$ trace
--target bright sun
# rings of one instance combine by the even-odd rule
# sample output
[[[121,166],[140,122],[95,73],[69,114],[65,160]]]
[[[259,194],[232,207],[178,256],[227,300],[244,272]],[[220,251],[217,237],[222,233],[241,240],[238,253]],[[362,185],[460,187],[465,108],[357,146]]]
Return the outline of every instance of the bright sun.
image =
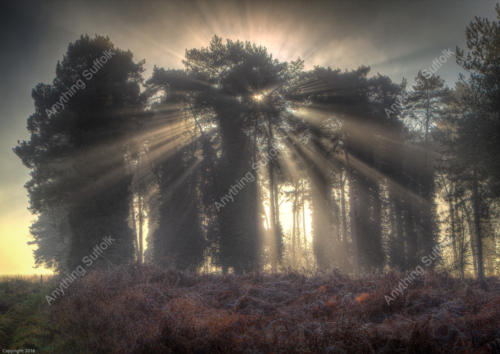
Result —
[[[263,95],[261,94],[257,94],[253,96],[254,100],[256,100],[258,102],[262,101],[263,97]]]

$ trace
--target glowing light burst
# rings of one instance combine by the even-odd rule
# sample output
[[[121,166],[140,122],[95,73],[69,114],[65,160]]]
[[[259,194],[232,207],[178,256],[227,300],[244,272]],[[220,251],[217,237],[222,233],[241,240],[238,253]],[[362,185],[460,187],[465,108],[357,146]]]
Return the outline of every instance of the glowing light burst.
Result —
[[[255,94],[253,97],[254,100],[258,102],[261,102],[263,100],[264,96],[261,94]]]

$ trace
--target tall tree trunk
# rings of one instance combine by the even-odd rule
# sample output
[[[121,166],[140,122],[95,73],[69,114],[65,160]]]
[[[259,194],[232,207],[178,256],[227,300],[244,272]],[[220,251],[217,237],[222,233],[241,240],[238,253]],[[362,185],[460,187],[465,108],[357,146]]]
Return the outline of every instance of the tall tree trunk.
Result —
[[[342,225],[342,235],[343,247],[344,251],[347,251],[348,247],[347,242],[347,217],[346,212],[345,191],[345,186],[346,178],[344,170],[340,175],[340,183],[341,203]]]
[[[132,229],[135,236],[134,239],[134,247],[136,255],[136,261],[139,262],[139,234],[137,229],[136,210],[134,198],[133,194],[132,196],[132,200],[130,204],[130,215],[132,219]]]
[[[470,237],[470,244],[472,253],[474,273],[476,274],[478,273],[476,257],[475,235],[474,222],[472,216],[471,216],[466,204],[462,199],[461,203],[463,212],[465,213]]]
[[[295,205],[296,205],[295,213],[295,217],[296,221],[295,220],[296,229],[297,249],[298,251],[301,247],[301,242],[300,235],[301,237],[300,228],[300,186],[299,182],[297,182],[296,187],[296,201]]]
[[[304,181],[302,181],[302,216],[303,232],[303,236],[304,250],[308,249],[307,248],[306,228],[305,211],[305,188]]]
[[[455,209],[453,203],[453,199],[451,195],[450,194],[448,203],[449,203],[450,228],[450,234],[452,241],[453,259],[454,269],[458,270],[458,248],[456,234],[456,230]]]
[[[327,178],[317,165],[311,168],[311,189],[312,219],[313,248],[319,270],[326,270],[331,266],[332,262],[334,247],[331,232],[329,214],[331,210],[330,199],[330,186]]]
[[[452,241],[453,261],[453,269],[459,272],[458,249],[456,230],[456,209],[454,205],[454,195],[456,191],[455,185],[451,182],[448,190],[446,178],[443,175],[442,178],[443,185],[448,201],[449,214],[450,222],[450,237]]]
[[[349,162],[349,153],[345,150],[346,169],[349,181],[349,204],[350,214],[351,236],[353,248],[354,264],[354,271],[357,276],[360,272],[359,251],[359,247],[358,243],[359,239],[358,230],[358,201],[359,197],[357,194],[357,190],[356,183],[354,179],[353,172]]]
[[[372,256],[372,265],[375,269],[380,270],[382,269],[384,262],[384,253],[382,245],[382,231],[381,227],[382,215],[382,208],[380,195],[380,191],[378,185],[374,185],[371,192],[372,196],[371,200],[373,207],[372,229],[371,242],[370,252]]]
[[[275,221],[276,228],[275,230],[276,236],[275,240],[277,252],[277,258],[279,264],[282,259],[284,243],[283,245],[283,237],[281,225],[280,220],[280,198],[279,183],[276,179],[276,173],[275,171],[274,182],[274,196],[275,200],[274,204],[275,208],[275,215],[276,223]]]
[[[393,236],[391,251],[391,264],[401,270],[405,269],[406,265],[405,248],[404,246],[406,237],[405,234],[405,219],[402,201],[393,192],[393,199],[394,197],[393,206],[393,211],[394,215],[392,232]]]
[[[269,162],[268,167],[269,189],[269,199],[270,221],[270,227],[271,243],[270,241],[272,254],[271,257],[272,271],[275,272],[277,271],[277,265],[278,253],[276,240],[277,238],[277,230],[275,211],[276,211],[275,206],[275,200],[274,191],[275,193],[274,184],[274,175],[272,166]]]
[[[472,189],[472,194],[473,216],[474,220],[475,240],[476,255],[477,269],[477,277],[484,283],[484,264],[483,260],[482,239],[481,221],[480,200],[478,182],[477,171],[474,166],[473,174]]]
[[[255,270],[258,264],[258,195],[255,180],[244,180],[245,176],[256,178],[252,166],[252,139],[247,136],[244,131],[243,121],[232,101],[221,100],[216,108],[222,144],[222,162],[218,169],[218,182],[219,198],[229,194],[233,189],[232,198],[227,205],[218,210],[218,223],[220,228],[219,259],[221,266],[232,267],[237,274]],[[245,182],[242,188],[236,188],[237,183],[241,185],[241,181]]]
[[[465,273],[464,275],[465,269],[465,226],[464,213],[463,210],[460,214],[460,241],[458,250],[459,252],[459,269],[460,279],[464,281]],[[458,219],[458,210],[459,212],[457,205],[458,204],[456,196],[455,197],[455,207],[456,205],[455,211],[457,214],[457,221]]]
[[[427,170],[428,158],[428,136],[430,124],[431,117],[430,104],[430,99],[429,90],[426,90],[426,109],[425,122],[424,143],[424,169]]]
[[[275,179],[274,162],[272,158],[272,152],[274,139],[272,125],[269,117],[268,122],[268,130],[267,149],[268,159],[271,159],[267,164],[269,180],[269,192],[270,214],[270,228],[271,240],[272,260],[271,258],[272,266],[272,272],[277,272],[278,264],[281,258],[281,246],[280,233],[278,219],[278,201],[276,181]]]
[[[144,219],[144,198],[141,190],[141,192],[138,197],[139,207],[139,258],[138,260],[141,265],[143,262],[144,249],[143,248],[143,239]]]
[[[295,183],[294,188],[294,197],[292,209],[292,216],[293,220],[292,227],[292,263],[295,268],[296,265],[296,251],[297,247],[296,236],[296,231],[297,211],[297,196],[298,192],[297,190],[297,186]]]
[[[417,255],[419,248],[418,236],[418,232],[417,228],[418,226],[417,219],[419,210],[411,202],[407,202],[408,219],[406,222],[406,247],[407,245],[406,252],[407,257],[406,270],[412,269],[417,265],[418,259]]]

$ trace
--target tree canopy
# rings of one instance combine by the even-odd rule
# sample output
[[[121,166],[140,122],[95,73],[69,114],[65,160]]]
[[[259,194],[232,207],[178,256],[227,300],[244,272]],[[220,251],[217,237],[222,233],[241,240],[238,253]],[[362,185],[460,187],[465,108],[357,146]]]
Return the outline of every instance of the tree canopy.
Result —
[[[32,92],[36,110],[28,119],[29,140],[20,142],[14,151],[31,171],[31,179],[26,185],[30,198],[30,209],[39,217],[32,227],[37,263],[61,270],[75,268],[106,235],[113,238],[111,249],[97,259],[100,266],[146,261],[182,269],[244,273],[259,270],[340,270],[357,273],[396,268],[409,271],[433,255],[427,267],[449,266],[463,278],[469,263],[479,278],[498,272],[496,232],[491,216],[498,211],[499,183],[498,149],[499,99],[499,23],[478,17],[466,28],[467,50],[457,49],[457,61],[467,72],[451,90],[437,74],[418,73],[411,87],[393,82],[388,76],[374,75],[364,66],[348,71],[318,66],[306,71],[303,59],[287,62],[276,59],[265,48],[248,42],[225,40],[215,35],[207,47],[186,50],[182,70],[155,67],[149,80],[143,82],[143,62],[135,62],[131,52],[115,48],[108,38],[83,36],[70,45],[62,61],[58,63],[53,84],[38,84]],[[433,256],[444,238],[450,240],[451,257]]]

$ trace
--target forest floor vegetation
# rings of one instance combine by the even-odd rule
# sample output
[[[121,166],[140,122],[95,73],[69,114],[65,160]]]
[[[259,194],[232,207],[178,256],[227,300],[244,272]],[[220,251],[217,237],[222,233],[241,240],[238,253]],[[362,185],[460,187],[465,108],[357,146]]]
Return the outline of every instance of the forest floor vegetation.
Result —
[[[7,279],[0,282],[0,349],[34,349],[39,352],[124,353],[226,353],[230,352],[295,353],[348,353],[352,352],[365,353],[492,353],[500,351],[500,280],[488,278],[484,290],[476,280],[461,281],[443,273],[427,272],[416,280],[388,306],[385,297],[405,274],[393,272],[354,279],[335,272],[325,275],[307,276],[294,273],[233,275],[198,275],[162,269],[147,265],[133,265],[106,271],[94,271],[79,279],[50,307],[44,299],[58,279],[41,284],[20,279]]]

